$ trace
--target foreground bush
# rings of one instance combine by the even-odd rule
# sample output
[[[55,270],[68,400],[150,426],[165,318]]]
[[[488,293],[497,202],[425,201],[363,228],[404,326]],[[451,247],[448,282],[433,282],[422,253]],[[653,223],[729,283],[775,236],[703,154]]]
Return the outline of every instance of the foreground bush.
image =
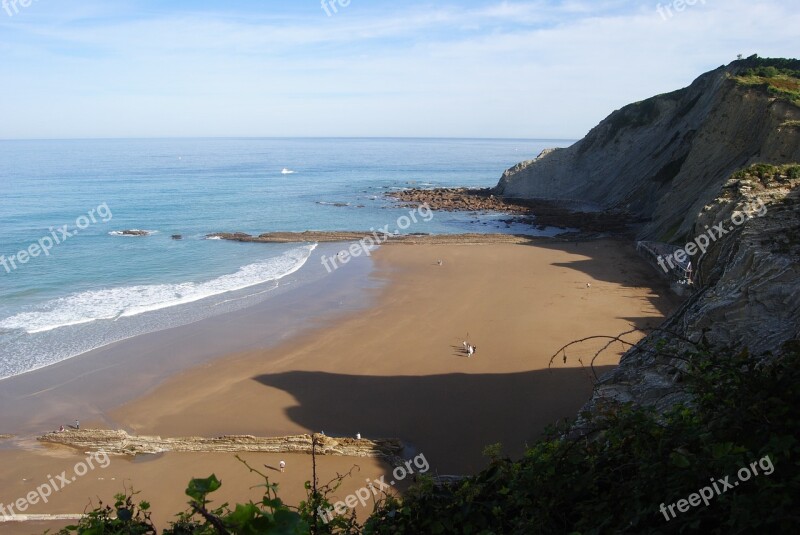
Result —
[[[374,512],[360,528],[354,518],[339,517],[327,525],[314,516],[318,507],[328,508],[327,496],[335,487],[307,483],[308,499],[298,508],[287,507],[276,496],[277,487],[266,481],[263,501],[209,510],[208,497],[221,486],[215,477],[192,481],[189,486],[190,508],[164,534],[290,534],[311,533],[420,534],[685,533],[793,533],[800,522],[800,442],[800,344],[791,343],[780,357],[763,360],[747,355],[714,354],[698,350],[682,357],[689,365],[681,372],[683,384],[694,396],[693,406],[679,406],[664,415],[628,405],[608,404],[592,414],[584,414],[580,438],[564,438],[567,428],[551,429],[547,437],[530,447],[522,460],[500,459],[495,448],[489,468],[453,487],[438,487],[429,479],[411,489],[402,501],[387,497],[377,503]],[[119,496],[115,506],[95,510],[78,525],[64,529],[60,534],[156,534],[149,518],[149,504],[134,504],[131,496]],[[713,495],[697,505],[688,502],[703,489],[714,489]],[[744,469],[751,471],[744,481]]]

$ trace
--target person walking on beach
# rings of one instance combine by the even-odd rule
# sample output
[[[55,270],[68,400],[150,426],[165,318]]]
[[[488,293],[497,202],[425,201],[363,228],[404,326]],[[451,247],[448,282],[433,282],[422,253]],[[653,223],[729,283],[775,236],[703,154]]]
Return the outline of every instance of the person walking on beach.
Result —
[[[79,420],[76,419],[75,422],[75,428],[76,430],[80,430],[80,424]]]
[[[286,465],[285,461],[281,460],[279,464],[280,470],[282,472],[286,471],[285,470]]]

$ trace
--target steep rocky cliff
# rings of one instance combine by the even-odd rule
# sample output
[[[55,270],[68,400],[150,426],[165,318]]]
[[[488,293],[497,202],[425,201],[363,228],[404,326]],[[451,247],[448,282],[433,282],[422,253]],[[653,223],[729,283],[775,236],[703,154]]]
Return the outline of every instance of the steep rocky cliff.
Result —
[[[593,205],[600,209],[625,209],[644,223],[637,231],[639,239],[670,241],[687,237],[703,207],[715,199],[727,178],[736,170],[757,162],[780,164],[800,161],[800,108],[789,98],[781,98],[764,85],[742,83],[738,76],[771,60],[748,58],[704,74],[686,88],[629,105],[613,113],[590,131],[586,137],[568,148],[545,151],[537,159],[521,163],[505,172],[495,190],[496,194],[511,198],[564,200]],[[800,61],[790,60],[780,64],[800,71]]]
[[[800,339],[800,164],[777,167],[756,165],[736,173],[723,186],[721,194],[696,220],[691,232],[696,236],[716,236],[723,230],[726,235],[709,240],[710,246],[700,262],[695,284],[696,290],[679,311],[666,321],[663,328],[676,336],[656,331],[623,356],[618,367],[602,378],[591,403],[606,399],[650,405],[663,409],[687,398],[680,386],[681,372],[686,362],[663,357],[664,353],[679,353],[686,348],[680,337],[696,342],[702,339],[715,348],[728,348],[728,352],[749,351],[752,355],[779,354],[786,342]],[[741,217],[741,213],[747,219],[737,226],[732,221],[741,221]]]
[[[702,239],[705,251],[694,252],[694,293],[663,326],[677,336],[654,333],[623,356],[620,366],[601,380],[590,406],[605,398],[665,408],[686,397],[680,387],[682,360],[664,358],[663,343],[680,352],[680,338],[711,343],[714,347],[760,355],[779,353],[786,342],[800,339],[800,168],[800,61],[759,59],[754,56],[704,74],[687,88],[630,105],[613,113],[570,148],[548,151],[505,172],[494,192],[507,198],[541,198],[595,205],[599,210],[627,210],[640,224],[634,229],[638,238],[681,246]]]

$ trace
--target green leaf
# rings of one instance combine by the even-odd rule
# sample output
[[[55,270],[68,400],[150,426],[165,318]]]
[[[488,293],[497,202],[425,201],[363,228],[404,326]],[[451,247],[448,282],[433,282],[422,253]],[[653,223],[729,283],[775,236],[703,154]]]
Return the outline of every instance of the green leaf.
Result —
[[[251,522],[259,513],[258,508],[252,504],[243,505],[238,503],[235,509],[226,519],[229,522],[241,528]]]
[[[670,456],[670,459],[673,465],[680,468],[685,468],[691,465],[690,464],[689,460],[686,456],[679,452],[673,451]]]
[[[216,491],[221,487],[221,483],[213,473],[210,477],[203,479],[192,479],[185,493],[196,501],[200,502],[204,501],[207,495]]]
[[[712,455],[715,460],[723,457],[729,454],[733,446],[733,443],[727,442],[725,443],[717,443],[712,445]]]

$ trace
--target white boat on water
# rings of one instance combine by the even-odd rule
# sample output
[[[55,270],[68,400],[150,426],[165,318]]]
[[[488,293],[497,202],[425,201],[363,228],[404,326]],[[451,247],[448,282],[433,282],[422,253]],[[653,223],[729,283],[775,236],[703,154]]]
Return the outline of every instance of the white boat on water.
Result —
[[[287,168],[283,168],[281,172],[281,173],[285,175],[288,174],[293,174],[296,172]]]

